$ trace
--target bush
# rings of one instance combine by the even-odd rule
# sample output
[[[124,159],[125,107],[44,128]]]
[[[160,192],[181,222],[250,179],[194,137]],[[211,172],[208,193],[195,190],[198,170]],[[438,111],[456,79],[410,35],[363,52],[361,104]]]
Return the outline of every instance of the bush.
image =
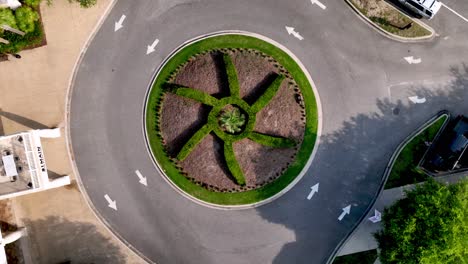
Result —
[[[2,37],[10,42],[10,44],[4,44],[0,43],[0,53],[16,53],[26,48],[34,47],[35,46],[41,44],[44,38],[44,33],[40,25],[39,21],[37,21],[35,27],[34,31],[23,36],[7,31],[5,31]]]
[[[169,85],[165,88],[168,90],[172,93],[179,95],[183,97],[192,99],[204,104],[208,105],[213,106],[217,104],[218,100],[210,95],[202,92],[198,90],[184,87],[175,85]]]
[[[93,6],[97,3],[97,0],[74,0],[79,3],[81,7],[85,8],[89,8]],[[70,0],[69,0],[70,2],[72,1]]]
[[[16,19],[14,15],[12,10],[8,8],[0,8],[0,25],[7,25],[13,28],[17,28]],[[2,30],[4,29],[0,29],[0,31]]]
[[[35,11],[30,7],[26,6],[23,6],[18,8],[15,12],[16,19],[18,27],[20,30],[26,33],[30,33],[34,31],[35,29],[35,22],[39,20],[39,16],[37,12]]]
[[[39,5],[42,0],[23,0],[24,4],[28,5],[29,6],[35,8],[33,9],[37,9]]]
[[[457,184],[445,185],[432,180],[418,186],[412,191],[407,192],[406,198],[398,201],[389,208],[385,209],[383,217],[383,229],[375,235],[381,250],[380,259],[383,264],[457,264],[468,263],[468,179]]]

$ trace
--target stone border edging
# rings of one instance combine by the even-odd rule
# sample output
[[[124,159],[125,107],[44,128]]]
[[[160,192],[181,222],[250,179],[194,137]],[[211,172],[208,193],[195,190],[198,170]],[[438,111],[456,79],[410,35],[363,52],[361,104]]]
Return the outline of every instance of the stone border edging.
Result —
[[[401,142],[397,147],[393,153],[386,167],[381,181],[380,186],[378,191],[360,219],[352,228],[352,231],[345,236],[339,243],[334,250],[328,259],[326,263],[328,264],[332,264],[337,254],[341,248],[350,237],[354,234],[358,227],[364,220],[369,212],[374,206],[378,198],[384,190],[385,185],[390,174],[392,170],[394,164],[400,153],[409,142],[425,130],[429,126],[431,125],[441,117],[444,115],[447,115],[447,123],[450,119],[450,113],[446,110],[442,110],[432,117],[416,130],[414,131]]]
[[[366,22],[375,30],[382,35],[393,40],[405,43],[429,41],[433,39],[436,34],[434,29],[421,21],[419,19],[415,19],[410,17],[406,14],[400,11],[393,6],[384,1],[386,4],[395,9],[408,18],[432,33],[428,36],[418,37],[412,38],[406,37],[402,37],[395,34],[389,32],[385,30],[372,21],[353,5],[352,0],[344,0],[356,14],[358,17]]]
[[[306,68],[296,56],[291,51],[281,44],[271,39],[259,34],[240,30],[226,30],[224,31],[217,31],[199,36],[186,41],[173,50],[162,62],[151,79],[145,97],[145,101],[143,105],[143,127],[142,131],[145,139],[148,153],[150,156],[153,163],[168,184],[171,186],[181,195],[195,203],[212,209],[227,210],[234,210],[251,209],[272,202],[293,188],[302,178],[310,166],[316,154],[320,140],[322,129],[322,107],[320,98],[314,82]],[[207,202],[197,198],[187,193],[171,181],[157,162],[150,146],[146,131],[146,112],[149,95],[155,80],[168,61],[183,48],[192,43],[212,37],[224,35],[237,35],[235,34],[254,37],[264,41],[280,49],[293,59],[298,66],[299,66],[311,85],[315,98],[317,109],[317,116],[318,122],[317,129],[317,133],[313,149],[311,155],[299,174],[283,189],[274,195],[261,201],[252,204],[234,205],[221,205]]]
[[[67,148],[68,156],[79,190],[87,205],[98,220],[103,226],[116,240],[120,242],[143,260],[149,263],[157,264],[148,258],[132,245],[116,231],[112,227],[99,212],[93,204],[83,184],[76,165],[71,139],[70,120],[71,106],[71,102],[73,87],[75,82],[78,69],[89,46],[99,30],[100,30],[104,22],[109,16],[111,11],[116,4],[118,0],[109,0],[111,1],[86,41],[81,50],[80,54],[77,58],[70,77],[65,99],[65,111],[64,115],[65,127],[65,143]]]

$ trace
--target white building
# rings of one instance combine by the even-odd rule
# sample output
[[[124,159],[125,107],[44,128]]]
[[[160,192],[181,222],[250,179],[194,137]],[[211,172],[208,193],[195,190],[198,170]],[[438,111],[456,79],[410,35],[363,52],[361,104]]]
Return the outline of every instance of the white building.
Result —
[[[14,10],[22,5],[21,4],[18,0],[0,0],[0,8],[10,8]]]
[[[60,129],[53,129],[35,130],[2,137],[0,137],[0,200],[28,194],[62,186],[70,184],[70,180],[69,176],[59,177],[54,179],[50,179],[48,174],[46,162],[41,142],[41,138],[56,138],[60,137]]]

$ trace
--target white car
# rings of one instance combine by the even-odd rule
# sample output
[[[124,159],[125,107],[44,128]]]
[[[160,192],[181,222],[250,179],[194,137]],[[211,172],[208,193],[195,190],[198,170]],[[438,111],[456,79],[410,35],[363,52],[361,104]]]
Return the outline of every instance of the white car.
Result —
[[[413,11],[422,16],[429,19],[433,18],[436,13],[438,12],[442,5],[442,3],[437,0],[399,0],[400,2]]]

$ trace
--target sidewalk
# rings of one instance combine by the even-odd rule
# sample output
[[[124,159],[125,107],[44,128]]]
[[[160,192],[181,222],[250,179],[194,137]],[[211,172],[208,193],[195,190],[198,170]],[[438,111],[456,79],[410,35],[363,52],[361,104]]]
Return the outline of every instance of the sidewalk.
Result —
[[[380,212],[383,212],[384,208],[391,205],[398,200],[404,198],[405,190],[413,189],[416,185],[408,185],[391,189],[385,190],[383,192],[377,200],[372,210],[368,214],[365,219],[358,227],[353,234],[345,243],[336,256],[346,255],[369,250],[375,249],[379,246],[372,235],[381,229],[381,222],[373,224],[368,218],[374,215],[374,208]],[[459,180],[468,176],[468,172],[456,174],[438,178],[434,178],[438,181],[445,183],[454,183],[459,181]]]
[[[98,21],[112,0],[99,0],[97,5],[88,9],[81,9],[78,4],[71,4],[67,1],[53,1],[53,6],[47,6],[45,0],[41,3],[41,10],[48,46],[20,52],[22,59],[12,59],[0,63],[0,95],[0,134],[10,134],[26,130],[58,126],[64,127],[65,106],[66,94],[73,69],[81,50]],[[145,263],[141,259],[118,240],[100,223],[88,206],[75,183],[70,187],[61,188],[17,198],[12,201],[18,224],[26,226],[28,230],[28,237],[20,239],[30,246],[30,259],[35,263],[58,263],[66,261],[73,263]],[[74,177],[68,155],[64,136],[60,140],[50,141],[44,140],[43,144],[48,165],[49,173]]]

